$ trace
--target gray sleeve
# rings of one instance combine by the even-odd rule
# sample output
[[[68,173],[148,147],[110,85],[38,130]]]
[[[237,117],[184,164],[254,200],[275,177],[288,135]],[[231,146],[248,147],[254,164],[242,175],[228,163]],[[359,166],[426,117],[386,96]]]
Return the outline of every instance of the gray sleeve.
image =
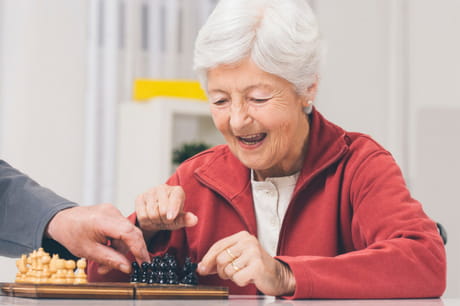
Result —
[[[45,229],[48,223],[57,212],[64,209],[78,205],[59,196],[50,190],[41,186],[24,174],[12,167],[2,160],[0,160],[0,255],[12,257],[16,257],[28,253],[41,246]]]

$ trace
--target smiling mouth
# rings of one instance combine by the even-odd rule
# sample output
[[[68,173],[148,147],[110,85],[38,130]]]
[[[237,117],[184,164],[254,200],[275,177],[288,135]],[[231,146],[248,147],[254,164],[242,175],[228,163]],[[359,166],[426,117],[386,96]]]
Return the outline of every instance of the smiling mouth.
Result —
[[[255,134],[246,136],[237,136],[237,139],[241,142],[247,145],[254,145],[264,140],[267,135],[266,133],[257,133],[259,134]]]

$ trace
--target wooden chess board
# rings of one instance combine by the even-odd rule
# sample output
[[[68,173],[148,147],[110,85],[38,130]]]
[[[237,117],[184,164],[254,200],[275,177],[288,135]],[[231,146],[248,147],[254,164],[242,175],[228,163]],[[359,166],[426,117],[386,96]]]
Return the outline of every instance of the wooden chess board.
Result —
[[[157,284],[153,285],[138,283],[93,283],[73,285],[69,284],[35,284],[13,283],[0,283],[1,294],[10,296],[30,298],[91,299],[228,299],[228,288],[224,287],[207,286],[175,285],[163,285]]]

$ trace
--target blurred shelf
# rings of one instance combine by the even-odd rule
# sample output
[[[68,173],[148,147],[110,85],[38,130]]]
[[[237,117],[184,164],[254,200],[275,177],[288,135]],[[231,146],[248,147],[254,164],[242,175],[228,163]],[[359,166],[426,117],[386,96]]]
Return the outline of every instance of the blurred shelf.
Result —
[[[136,196],[152,187],[164,183],[174,171],[174,167],[172,163],[172,151],[184,143],[195,142],[203,142],[212,146],[224,143],[224,139],[214,126],[210,113],[208,104],[200,100],[169,98],[156,98],[144,103],[128,102],[120,104],[120,113],[117,166],[116,201],[118,207],[126,214],[134,212],[134,203]]]

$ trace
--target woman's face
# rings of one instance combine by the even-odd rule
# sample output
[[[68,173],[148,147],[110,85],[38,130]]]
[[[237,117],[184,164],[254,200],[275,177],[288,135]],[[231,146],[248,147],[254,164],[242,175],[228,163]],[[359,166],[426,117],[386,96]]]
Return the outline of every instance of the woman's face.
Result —
[[[284,79],[261,70],[250,60],[245,60],[237,65],[221,65],[208,71],[208,92],[213,120],[218,130],[222,133],[234,155],[247,167],[255,170],[256,180],[263,180],[267,177],[274,177],[290,175],[300,170],[306,147],[306,141],[309,131],[309,124],[303,108],[307,106],[308,100],[313,98],[311,93],[307,93],[307,96],[301,96],[296,93],[292,84]]]

